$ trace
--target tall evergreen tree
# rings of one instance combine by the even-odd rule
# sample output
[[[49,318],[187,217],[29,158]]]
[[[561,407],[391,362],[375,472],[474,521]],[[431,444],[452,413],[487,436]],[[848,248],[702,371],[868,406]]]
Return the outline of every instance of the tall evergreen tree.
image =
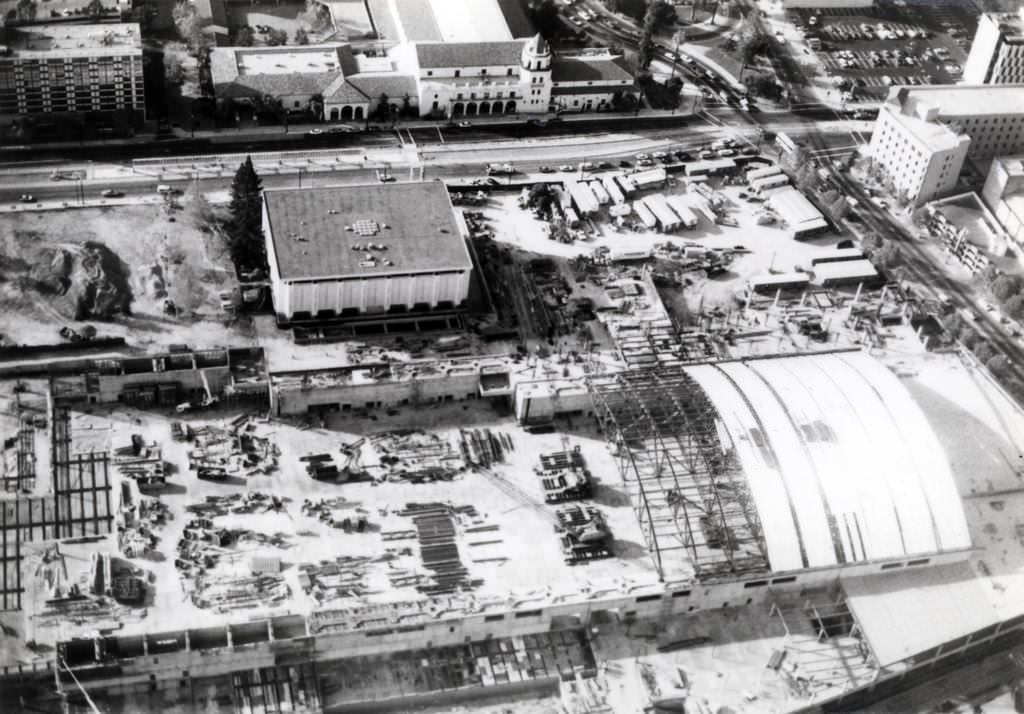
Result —
[[[250,155],[239,167],[232,182],[230,207],[231,215],[228,230],[232,257],[239,271],[249,271],[257,268],[266,270],[267,264],[264,240],[262,231],[261,198],[262,185],[261,180],[255,170]]]

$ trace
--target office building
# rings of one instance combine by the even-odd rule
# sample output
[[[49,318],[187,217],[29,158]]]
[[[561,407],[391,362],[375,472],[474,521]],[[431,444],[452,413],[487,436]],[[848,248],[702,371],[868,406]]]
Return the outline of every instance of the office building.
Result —
[[[1024,6],[1016,14],[1004,13],[985,13],[980,16],[978,26],[964,70],[962,80],[964,84],[1012,84],[1024,82]]]
[[[870,156],[893,183],[898,193],[902,193],[915,205],[947,194],[955,188],[965,159],[986,159],[1024,149],[1024,85],[959,85],[955,86],[894,87],[880,110],[870,144]]]
[[[90,119],[103,123],[104,118],[136,125],[144,118],[143,52],[138,24],[49,24],[12,27],[3,30],[0,57],[0,120],[9,121],[32,117],[37,124],[60,123],[62,115],[90,113]]]

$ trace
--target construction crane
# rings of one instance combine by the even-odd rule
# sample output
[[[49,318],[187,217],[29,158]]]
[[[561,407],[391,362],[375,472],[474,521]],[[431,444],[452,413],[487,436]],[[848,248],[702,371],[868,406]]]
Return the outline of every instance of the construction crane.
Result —
[[[364,437],[350,444],[343,444],[340,449],[341,453],[345,458],[345,461],[341,468],[341,472],[346,480],[361,476],[364,473],[361,462],[361,452],[362,448],[366,442],[366,438]]]
[[[205,369],[200,369],[199,371],[205,393],[204,397],[201,403],[202,408],[210,406],[218,401],[218,398],[212,394],[206,374]]]

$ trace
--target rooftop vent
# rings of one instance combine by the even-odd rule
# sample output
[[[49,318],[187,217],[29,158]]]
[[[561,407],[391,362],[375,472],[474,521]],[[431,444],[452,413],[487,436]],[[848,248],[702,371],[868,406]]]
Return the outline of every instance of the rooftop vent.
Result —
[[[380,226],[376,221],[368,219],[363,219],[356,221],[353,225],[353,230],[361,236],[370,236],[375,235],[380,231]]]

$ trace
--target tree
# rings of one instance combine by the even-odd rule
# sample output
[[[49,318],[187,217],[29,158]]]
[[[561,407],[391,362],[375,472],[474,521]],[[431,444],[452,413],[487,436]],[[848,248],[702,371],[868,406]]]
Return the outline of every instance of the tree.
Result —
[[[996,300],[1002,303],[1006,302],[1008,299],[1019,293],[1022,287],[1022,282],[1020,276],[1001,274],[992,281],[991,286],[992,293]]]
[[[411,96],[407,93],[402,96],[402,104],[400,112],[402,116],[408,117],[413,116],[414,112],[411,103]]]
[[[656,47],[654,36],[657,30],[675,22],[675,10],[663,0],[650,0],[645,13],[639,45],[638,62],[638,69],[647,69],[652,61]]]
[[[378,103],[374,113],[377,119],[382,121],[387,119],[390,113],[389,102],[389,98],[386,93],[382,93],[378,99]]]
[[[610,6],[613,11],[621,13],[630,17],[639,22],[642,21],[647,8],[647,4],[646,0],[612,0]]]
[[[969,349],[972,349],[977,344],[980,339],[980,337],[974,328],[968,324],[963,324],[958,334],[958,338],[963,345]]]
[[[105,14],[106,10],[102,3],[102,0],[91,0],[84,10],[91,19],[96,19],[100,18]]]
[[[33,0],[19,0],[15,9],[16,11],[16,19],[20,22],[31,22],[35,20],[37,13],[37,3]]]
[[[973,346],[972,351],[981,363],[986,364],[990,360],[995,357],[997,353],[990,343],[984,340],[980,340]]]
[[[1003,305],[1003,309],[1008,316],[1019,321],[1024,319],[1024,291],[1008,298]]]
[[[994,376],[1004,376],[1009,372],[1010,364],[1008,358],[1002,354],[996,354],[985,361],[985,365]]]
[[[840,195],[836,200],[828,204],[827,210],[832,220],[838,222],[846,215],[849,209],[849,204],[845,196]]]
[[[165,78],[166,82],[173,85],[180,85],[184,81],[185,73],[182,62],[177,54],[165,51],[163,58]]]
[[[557,5],[553,0],[531,0],[527,6],[527,13],[535,29],[546,39],[551,39],[557,34],[560,24]]]
[[[177,31],[182,40],[188,44],[193,55],[198,56],[210,45],[210,37],[202,30],[210,21],[204,20],[198,16],[193,5],[186,0],[181,0],[175,6],[172,12],[173,20]]]
[[[299,14],[298,19],[308,25],[315,32],[322,32],[330,29],[332,24],[331,15],[329,9],[323,4],[315,0],[306,0],[305,10]]]
[[[266,41],[269,46],[281,46],[286,45],[288,37],[285,30],[277,28],[272,28],[267,35],[267,39]]]
[[[304,28],[300,28],[295,31],[294,39],[296,45],[309,45],[309,37],[307,32]]]
[[[234,43],[236,46],[245,47],[249,47],[253,46],[255,39],[255,34],[253,28],[249,26],[242,26],[237,32],[235,36]]]
[[[322,94],[317,93],[312,95],[308,103],[307,107],[314,120],[319,121],[323,121],[324,109],[324,99]]]
[[[230,218],[227,228],[230,249],[233,261],[240,272],[258,269],[266,270],[267,265],[264,240],[262,230],[261,205],[261,180],[255,170],[250,155],[239,167],[231,185]]]

